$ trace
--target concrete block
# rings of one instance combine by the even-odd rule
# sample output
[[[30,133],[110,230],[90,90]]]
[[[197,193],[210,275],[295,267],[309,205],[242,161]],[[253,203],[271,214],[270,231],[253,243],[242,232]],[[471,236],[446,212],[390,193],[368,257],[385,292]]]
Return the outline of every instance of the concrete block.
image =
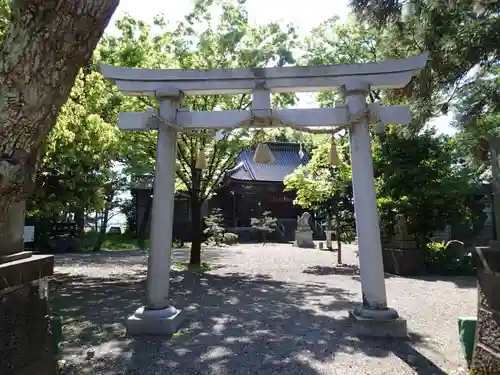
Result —
[[[383,315],[377,316],[376,315],[370,316],[366,316],[358,311],[353,310],[348,313],[351,321],[354,335],[361,336],[395,338],[409,339],[406,320],[398,316],[392,316],[384,317]]]
[[[127,334],[134,336],[145,335],[154,335],[159,336],[163,335],[167,336],[177,332],[185,317],[184,312],[172,306],[167,307],[167,308],[159,310],[151,310],[141,307],[131,316],[126,321]]]

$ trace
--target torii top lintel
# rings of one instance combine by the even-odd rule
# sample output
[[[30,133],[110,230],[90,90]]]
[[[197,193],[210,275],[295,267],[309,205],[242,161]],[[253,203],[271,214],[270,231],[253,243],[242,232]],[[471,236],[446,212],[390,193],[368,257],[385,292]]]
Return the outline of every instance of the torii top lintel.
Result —
[[[302,67],[246,68],[224,69],[150,69],[118,67],[106,64],[101,64],[101,71],[105,78],[112,80],[123,93],[130,95],[145,95],[154,96],[156,91],[168,87],[180,90],[186,95],[238,94],[250,92],[257,89],[267,89],[273,92],[307,92],[330,91],[336,90],[346,85],[363,83],[375,88],[392,89],[404,87],[426,65],[428,58],[428,52],[403,59],[366,63],[329,65]]]

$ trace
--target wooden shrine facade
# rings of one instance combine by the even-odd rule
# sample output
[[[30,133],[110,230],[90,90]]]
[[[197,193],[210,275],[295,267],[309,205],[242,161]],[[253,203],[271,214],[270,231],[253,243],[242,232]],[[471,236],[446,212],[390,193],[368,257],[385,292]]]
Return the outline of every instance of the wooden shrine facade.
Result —
[[[291,192],[285,192],[283,182],[286,176],[292,173],[298,166],[307,164],[308,155],[299,156],[300,145],[295,143],[267,142],[275,158],[275,163],[269,164],[258,164],[253,161],[254,149],[244,149],[239,153],[235,167],[227,172],[223,184],[212,199],[204,204],[202,211],[203,216],[209,215],[212,210],[217,208],[221,209],[224,217],[225,225],[228,230],[239,234],[242,240],[251,239],[251,218],[260,218],[265,211],[269,211],[273,217],[278,218],[279,228],[273,237],[277,240],[293,240],[297,217],[303,212],[300,207],[294,205],[295,194]],[[152,181],[145,180],[140,184],[136,184],[131,190],[136,205],[137,233],[148,234],[149,230],[152,201]],[[175,194],[174,213],[174,238],[188,242],[191,237],[191,217],[189,196],[181,191]]]

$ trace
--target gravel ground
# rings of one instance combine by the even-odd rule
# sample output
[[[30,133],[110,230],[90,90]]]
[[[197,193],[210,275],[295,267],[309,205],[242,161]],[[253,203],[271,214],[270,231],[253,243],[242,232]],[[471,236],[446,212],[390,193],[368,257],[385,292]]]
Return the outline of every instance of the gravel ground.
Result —
[[[471,278],[386,278],[389,303],[407,320],[412,340],[407,342],[390,340],[358,339],[351,335],[346,312],[361,300],[359,277],[332,274],[330,267],[337,255],[324,251],[294,248],[290,245],[242,245],[231,248],[204,251],[204,260],[214,265],[211,271],[198,275],[192,272],[172,271],[171,295],[174,305],[187,311],[187,319],[181,330],[170,339],[150,338],[131,339],[125,336],[123,322],[141,303],[144,296],[145,258],[139,251],[62,255],[56,256],[56,279],[53,284],[53,306],[65,319],[65,343],[62,356],[70,363],[79,363],[80,373],[105,375],[152,374],[200,375],[279,374],[294,375],[373,374],[422,375],[465,374],[465,362],[462,358],[457,331],[457,316],[475,315],[476,301],[475,279]],[[355,246],[345,246],[344,255],[345,263],[356,263]],[[188,250],[175,250],[174,262],[187,260]]]

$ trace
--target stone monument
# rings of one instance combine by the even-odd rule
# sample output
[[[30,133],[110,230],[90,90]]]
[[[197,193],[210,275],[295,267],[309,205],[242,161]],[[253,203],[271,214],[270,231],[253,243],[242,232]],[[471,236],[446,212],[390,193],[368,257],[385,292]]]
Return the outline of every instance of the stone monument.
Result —
[[[403,276],[418,276],[426,273],[426,269],[424,261],[425,255],[424,251],[418,247],[414,235],[410,233],[408,220],[404,215],[400,214],[396,216],[393,234],[384,236],[383,241],[383,247],[382,251],[384,271],[388,273]]]
[[[487,247],[477,247],[475,253],[473,253],[477,267],[478,287],[478,304],[477,321],[474,351],[473,355],[471,368],[474,374],[500,374],[500,241],[492,241],[491,246]]]
[[[4,225],[0,234],[0,364],[1,374],[18,375],[34,374],[41,375],[55,375],[57,371],[57,359],[55,355],[50,321],[49,317],[50,313],[48,295],[48,278],[53,276],[54,257],[50,255],[42,255],[34,254],[30,251],[24,251],[23,235],[24,231],[24,200],[12,203],[2,225]]]
[[[310,226],[309,221],[311,215],[307,212],[304,212],[301,216],[297,218],[297,228],[295,232],[295,246],[302,248],[314,248],[315,246],[313,241],[312,230]]]

